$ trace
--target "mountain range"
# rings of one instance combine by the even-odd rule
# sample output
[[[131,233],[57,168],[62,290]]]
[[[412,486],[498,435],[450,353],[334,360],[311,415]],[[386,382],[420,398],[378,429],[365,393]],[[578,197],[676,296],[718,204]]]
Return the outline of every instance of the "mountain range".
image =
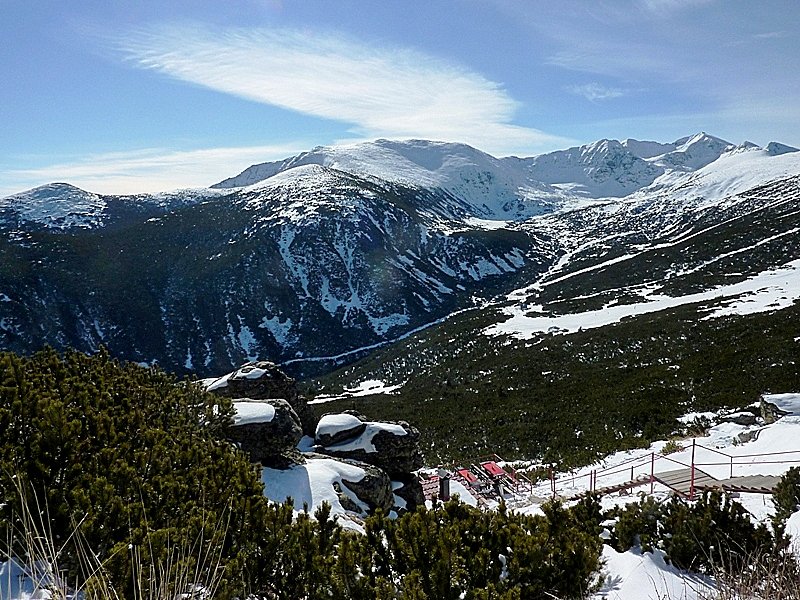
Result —
[[[45,344],[94,352],[101,344],[121,358],[203,376],[225,373],[246,360],[271,359],[300,374],[325,373],[396,341],[476,314],[493,315],[479,330],[487,340],[523,339],[600,327],[631,316],[700,301],[733,314],[763,287],[759,278],[788,279],[776,304],[789,307],[800,292],[792,283],[800,251],[796,240],[800,194],[800,152],[775,141],[762,148],[748,142],[735,145],[703,132],[668,143],[607,140],[538,156],[497,158],[466,145],[419,140],[374,142],[318,148],[278,162],[260,163],[210,187],[156,194],[114,196],[95,194],[58,182],[0,199],[0,347],[28,354]],[[761,312],[777,308],[766,302]]]

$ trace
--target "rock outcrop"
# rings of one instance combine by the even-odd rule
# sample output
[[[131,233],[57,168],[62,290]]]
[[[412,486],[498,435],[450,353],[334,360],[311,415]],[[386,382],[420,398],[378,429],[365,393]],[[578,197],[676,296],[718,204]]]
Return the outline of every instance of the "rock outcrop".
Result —
[[[305,435],[314,436],[317,422],[316,416],[304,397],[298,393],[296,381],[287,375],[271,361],[257,361],[244,364],[235,371],[217,379],[211,379],[203,380],[207,390],[218,395],[234,399],[241,398],[248,398],[256,400],[277,399],[284,399],[291,405],[299,418]]]
[[[419,449],[419,430],[402,421],[393,423],[383,422],[361,421],[363,428],[357,425],[356,420],[360,421],[357,417],[346,413],[324,415],[318,424],[315,440],[319,452],[336,457],[356,460],[376,466],[384,470],[392,477],[401,477],[422,467],[422,456]]]
[[[313,485],[327,487],[329,500],[345,511],[362,517],[378,508],[386,512],[412,510],[425,503],[422,488],[414,472],[422,466],[418,430],[405,422],[375,422],[354,411],[326,415],[318,420],[304,398],[298,393],[296,383],[271,362],[259,361],[245,364],[235,371],[217,379],[206,379],[201,382],[209,392],[232,399],[236,413],[229,438],[249,455],[252,462],[259,463],[275,478],[278,472],[297,470],[301,473],[289,473],[289,481],[307,482],[298,488],[293,484],[277,484],[276,493],[291,495],[297,493],[304,503],[313,504]],[[304,433],[314,438],[316,452],[303,452],[297,449]],[[266,487],[271,484],[264,474]]]
[[[274,459],[294,449],[302,437],[302,429],[300,419],[292,407],[286,400],[280,399],[259,400],[248,398],[239,398],[233,402],[236,413],[233,425],[230,430],[230,439],[250,456],[251,461],[267,466],[275,463]]]
[[[401,477],[397,477],[392,482],[393,492],[395,496],[402,500],[396,504],[398,511],[406,510],[413,511],[418,506],[424,505],[425,499],[422,486],[416,475],[410,474]]]
[[[766,400],[761,396],[759,403],[759,411],[760,415],[766,424],[771,424],[790,413],[781,409],[775,404]]]
[[[356,481],[351,481],[344,479],[342,483],[373,511],[378,508],[386,512],[390,511],[394,505],[392,483],[386,473],[377,467],[356,461],[341,460],[357,466],[363,469],[366,473],[363,479]]]

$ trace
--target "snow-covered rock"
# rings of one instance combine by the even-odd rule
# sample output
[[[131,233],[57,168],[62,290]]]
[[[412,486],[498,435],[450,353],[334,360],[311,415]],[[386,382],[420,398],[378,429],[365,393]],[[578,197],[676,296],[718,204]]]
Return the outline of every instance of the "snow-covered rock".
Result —
[[[291,452],[302,439],[302,429],[299,417],[288,402],[282,399],[269,399],[255,400],[247,398],[234,400],[233,405],[235,410],[234,423],[229,432],[231,440],[239,445],[249,456],[252,462],[270,465],[285,463],[285,454]]]
[[[253,400],[281,399],[289,404],[301,424],[303,433],[312,436],[316,426],[316,417],[304,398],[298,393],[296,381],[270,361],[252,361],[241,366],[234,371],[218,378],[210,378],[199,381],[207,391],[225,397],[234,399],[247,398]],[[252,410],[252,407],[243,407],[243,409]]]
[[[350,430],[353,435],[346,437],[340,436],[336,443],[320,444],[320,451],[328,455],[362,461],[382,468],[393,477],[406,475],[422,467],[422,458],[419,446],[419,431],[405,422],[393,423],[365,421],[363,431],[355,427],[355,423],[349,420],[350,415],[341,416],[354,426]],[[329,415],[333,420],[340,416]]]
[[[301,511],[306,505],[312,513],[326,501],[330,506],[332,514],[342,516],[340,523],[346,527],[361,530],[360,525],[347,517],[351,514],[365,516],[377,507],[387,510],[393,503],[391,480],[379,469],[368,465],[308,454],[287,469],[263,468],[261,477],[265,487],[265,496],[276,502],[284,502],[288,498],[293,499],[295,511]]]
[[[315,439],[318,444],[325,446],[338,444],[346,440],[359,437],[367,428],[367,424],[354,415],[345,413],[323,415],[317,426]]]

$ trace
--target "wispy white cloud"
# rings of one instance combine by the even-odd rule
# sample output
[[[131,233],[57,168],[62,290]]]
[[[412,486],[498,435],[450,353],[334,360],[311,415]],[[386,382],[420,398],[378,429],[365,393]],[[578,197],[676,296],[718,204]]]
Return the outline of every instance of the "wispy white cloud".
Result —
[[[291,145],[213,148],[184,151],[177,151],[161,149],[146,149],[128,152],[97,154],[77,158],[73,161],[33,168],[6,171],[0,178],[0,197],[50,182],[63,181],[96,193],[119,194],[153,192],[209,185],[236,174],[252,164],[285,158],[308,148],[309,144],[304,142]]]
[[[640,5],[647,11],[660,16],[670,13],[708,4],[714,0],[637,0]]]
[[[768,31],[770,32],[765,32],[754,34],[752,37],[755,39],[779,39],[787,37],[787,31]]]
[[[170,25],[129,32],[118,44],[128,59],[139,67],[157,71],[177,79],[243,98],[322,118],[349,123],[355,136],[402,138],[416,137],[466,142],[497,154],[532,151],[564,145],[565,139],[513,123],[518,104],[499,84],[465,68],[411,49],[378,47],[343,37],[291,30],[249,29],[212,30],[204,26]]]
[[[574,94],[581,96],[592,102],[600,101],[617,98],[624,96],[629,92],[623,89],[605,86],[596,82],[587,83],[587,84],[568,86],[567,90]]]

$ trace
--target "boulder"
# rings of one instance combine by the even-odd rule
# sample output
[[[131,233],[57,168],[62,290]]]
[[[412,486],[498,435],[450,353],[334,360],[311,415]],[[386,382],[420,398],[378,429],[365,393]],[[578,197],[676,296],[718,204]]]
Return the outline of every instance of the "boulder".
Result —
[[[404,506],[398,506],[399,512],[404,511],[414,511],[419,506],[424,505],[425,499],[421,483],[416,475],[410,474],[405,476],[395,478],[392,482],[393,494],[404,501]]]
[[[367,424],[356,416],[346,413],[339,413],[335,414],[326,414],[318,422],[315,434],[315,443],[322,446],[335,445],[359,436],[365,431]]]
[[[758,439],[761,429],[755,429],[753,430],[743,431],[737,435],[735,439],[735,443],[743,444],[754,440]]]
[[[404,421],[394,423],[384,422],[366,422],[364,431],[356,437],[334,444],[319,446],[318,451],[331,456],[361,461],[381,468],[393,477],[406,475],[422,467],[422,457],[419,447],[419,431]]]
[[[234,424],[230,429],[230,439],[249,455],[251,461],[265,465],[273,463],[272,459],[295,448],[302,437],[301,421],[287,400],[279,399],[260,400],[249,398],[240,398],[233,401],[235,411]]]
[[[391,481],[386,473],[381,469],[365,463],[341,459],[341,461],[357,466],[365,471],[365,477],[359,481],[342,480],[342,484],[357,496],[362,502],[368,506],[370,513],[379,508],[387,512],[394,506],[394,499]]]
[[[273,363],[268,361],[247,362],[235,371],[217,379],[202,380],[208,391],[224,397],[233,398],[249,398],[257,400],[274,399],[284,399],[291,405],[300,420],[304,434],[313,437],[316,429],[317,419],[312,409],[307,403],[305,398],[298,393],[296,381],[287,375]]]
[[[319,460],[331,461],[352,467],[356,467],[365,474],[360,479],[352,478],[342,474],[340,481],[333,481],[331,484],[343,508],[347,511],[361,514],[370,513],[379,508],[388,512],[394,504],[392,482],[384,471],[372,465],[352,460],[335,458],[317,453],[295,453],[282,455],[286,461],[284,466],[272,468],[288,469],[300,465],[307,465]],[[323,485],[324,480],[317,480],[309,483],[313,486]],[[361,503],[367,507],[367,512],[350,496],[354,495]],[[343,469],[344,473],[353,469]],[[313,467],[308,473],[314,472]]]
[[[766,424],[772,424],[782,417],[791,413],[781,409],[775,404],[766,400],[762,397],[759,403],[759,407],[760,415]]]
[[[756,424],[758,419],[756,415],[748,411],[742,411],[740,412],[732,413],[727,415],[723,415],[718,418],[718,423],[732,423],[743,426],[751,426]]]

